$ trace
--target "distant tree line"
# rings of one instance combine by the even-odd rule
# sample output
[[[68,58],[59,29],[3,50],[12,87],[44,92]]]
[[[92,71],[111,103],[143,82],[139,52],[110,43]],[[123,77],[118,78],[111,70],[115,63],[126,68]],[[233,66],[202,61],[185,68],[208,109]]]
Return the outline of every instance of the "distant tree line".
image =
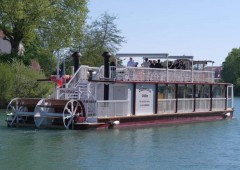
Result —
[[[232,83],[234,86],[234,95],[236,96],[240,96],[240,48],[233,48],[231,52],[228,55],[222,65],[223,67],[221,74],[222,76],[222,80],[223,82]]]

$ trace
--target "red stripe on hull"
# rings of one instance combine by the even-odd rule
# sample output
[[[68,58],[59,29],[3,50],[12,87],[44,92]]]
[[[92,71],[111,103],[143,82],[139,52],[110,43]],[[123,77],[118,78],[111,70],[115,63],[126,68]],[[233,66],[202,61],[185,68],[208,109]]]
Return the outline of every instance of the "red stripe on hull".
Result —
[[[196,118],[192,119],[192,118],[181,119],[171,120],[159,120],[149,121],[135,122],[123,123],[119,122],[121,123],[117,126],[117,128],[126,127],[133,127],[137,126],[135,127],[142,126],[152,126],[157,125],[161,126],[174,124],[181,124],[188,123],[203,122],[219,120],[222,120],[223,118],[224,117],[215,116],[214,117]]]
[[[166,117],[158,117],[158,119],[151,117],[151,119],[149,119],[149,117],[133,117],[126,118],[121,121],[121,118],[117,119],[116,118],[108,119],[103,119],[102,122],[105,121],[105,124],[102,124],[98,126],[91,127],[90,123],[86,129],[94,128],[95,129],[104,129],[113,127],[116,128],[134,127],[145,126],[154,126],[158,125],[159,126],[163,126],[175,124],[191,123],[200,122],[204,122],[220,120],[227,118],[223,116],[224,115],[219,113],[217,114],[212,114],[214,115],[208,114],[204,114],[200,116],[195,116],[191,115],[185,116],[187,115],[182,115],[184,117],[181,117],[181,115],[173,115],[168,116],[164,115],[162,115]],[[119,120],[120,122],[120,124],[116,126],[110,126],[109,121]],[[135,120],[137,119],[142,119],[140,120]],[[231,118],[232,116],[228,117]]]

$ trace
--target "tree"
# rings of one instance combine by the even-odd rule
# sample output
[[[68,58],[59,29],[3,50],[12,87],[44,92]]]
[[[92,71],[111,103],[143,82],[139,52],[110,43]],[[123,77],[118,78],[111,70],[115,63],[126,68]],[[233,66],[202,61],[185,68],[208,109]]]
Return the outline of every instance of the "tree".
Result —
[[[80,63],[93,66],[98,66],[102,65],[103,61],[103,57],[101,56],[104,51],[107,51],[113,53],[113,54],[117,52],[123,43],[126,42],[124,37],[120,36],[121,32],[117,27],[118,26],[114,23],[117,18],[116,16],[111,16],[107,13],[105,13],[100,16],[100,18],[85,26],[83,40],[80,45],[78,43],[78,49],[82,54],[83,56]]]
[[[29,65],[30,65],[33,60],[38,62],[40,65],[41,70],[44,72],[47,77],[49,77],[56,69],[56,58],[52,52],[46,48],[41,47],[41,42],[37,37],[31,44],[27,46],[26,50],[23,57],[19,58],[22,59],[23,59],[24,64]]]
[[[15,60],[21,61],[22,62],[26,65],[30,65],[33,61],[35,61],[40,64],[40,68],[45,74],[48,78],[55,70],[56,72],[56,58],[53,54],[52,52],[45,48],[43,48],[42,49],[40,40],[36,38],[33,42],[27,46],[26,51],[25,51],[23,56],[19,57],[18,54],[14,53],[8,54],[0,54],[0,63],[7,63],[7,64],[11,63]]]
[[[228,55],[226,58],[225,62],[223,64],[223,69],[221,75],[222,73],[222,79],[224,82],[233,83],[234,85],[234,90],[236,95],[240,95],[240,66],[239,68],[240,62],[240,48],[234,48]]]
[[[46,16],[46,20],[42,21],[42,23],[39,28],[38,31],[39,34],[43,43],[44,47],[47,47],[48,49],[52,49],[52,51],[70,47],[75,43],[80,43],[82,39],[82,30],[84,26],[88,11],[87,6],[87,0],[64,0],[66,1],[58,0],[50,0],[53,1],[51,5],[52,9],[52,15],[48,15]]]
[[[21,42],[26,45],[32,42],[37,35],[41,38],[43,46],[48,48],[52,51],[72,45],[73,42],[79,42],[81,38],[82,32],[82,27],[84,24],[88,10],[87,9],[87,0],[64,0],[66,1],[58,0],[17,0],[19,1],[11,0],[0,0],[0,28],[4,33],[6,35],[6,39],[9,40],[12,46],[12,52],[17,52],[19,48]]]

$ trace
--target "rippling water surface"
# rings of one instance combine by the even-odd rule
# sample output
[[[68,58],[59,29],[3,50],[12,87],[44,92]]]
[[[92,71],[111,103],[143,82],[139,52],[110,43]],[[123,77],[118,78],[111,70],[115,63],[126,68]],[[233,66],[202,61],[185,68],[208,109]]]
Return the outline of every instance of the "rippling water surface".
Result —
[[[230,120],[179,125],[174,125],[163,127],[132,128],[128,129],[98,130],[85,131],[57,130],[41,130],[25,128],[7,128],[5,122],[5,117],[2,113],[0,116],[0,169],[6,170],[13,169],[37,169],[41,170],[46,169],[105,169],[147,169],[161,169],[168,170],[185,169],[196,170],[200,169],[209,170],[213,169],[222,170],[231,169],[235,170],[240,168],[240,98],[235,98],[235,106],[234,119]]]

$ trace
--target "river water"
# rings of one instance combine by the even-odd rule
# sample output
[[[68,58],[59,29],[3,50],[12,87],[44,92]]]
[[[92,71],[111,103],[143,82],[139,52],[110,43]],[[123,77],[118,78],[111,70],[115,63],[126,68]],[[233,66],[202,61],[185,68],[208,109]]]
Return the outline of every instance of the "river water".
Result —
[[[77,131],[67,130],[52,130],[21,128],[7,128],[5,122],[5,116],[1,113],[0,120],[0,170],[24,170],[28,169],[41,170],[53,169],[60,170],[67,169],[71,170],[84,169],[115,169],[147,170],[151,169],[176,170],[181,169],[188,170],[233,170],[240,169],[240,98],[235,98],[235,107],[234,118],[230,120],[224,120],[211,122],[176,125],[161,127],[132,128],[126,129],[100,130]]]

